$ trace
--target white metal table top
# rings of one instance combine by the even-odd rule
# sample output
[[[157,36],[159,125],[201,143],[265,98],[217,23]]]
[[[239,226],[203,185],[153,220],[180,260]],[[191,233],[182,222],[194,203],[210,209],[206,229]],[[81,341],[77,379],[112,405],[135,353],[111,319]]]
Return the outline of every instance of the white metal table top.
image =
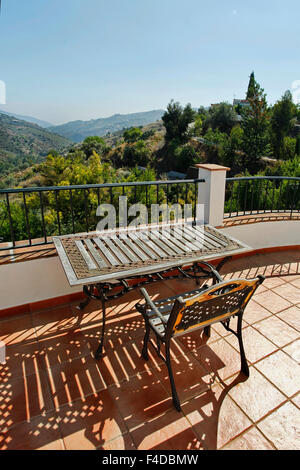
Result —
[[[189,223],[173,223],[169,224],[151,225],[141,228],[132,227],[110,231],[84,233],[52,237],[70,286],[94,284],[123,279],[161,271],[174,267],[192,264],[197,261],[212,260],[252,250],[242,242],[224,234],[222,231],[208,225],[193,225]]]

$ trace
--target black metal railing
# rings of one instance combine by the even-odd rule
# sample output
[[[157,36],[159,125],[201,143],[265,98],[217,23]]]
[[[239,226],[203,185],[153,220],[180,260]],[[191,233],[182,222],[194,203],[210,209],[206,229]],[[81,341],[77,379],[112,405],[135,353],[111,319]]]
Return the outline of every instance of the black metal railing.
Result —
[[[198,184],[205,183],[205,179],[191,179],[185,180],[150,181],[61,186],[30,188],[0,189],[0,251],[7,249],[9,241],[9,247],[15,247],[22,248],[39,245],[46,245],[52,242],[52,236],[57,235],[95,231],[100,218],[96,213],[98,207],[102,204],[110,204],[114,206],[116,211],[116,227],[120,226],[119,222],[119,196],[127,196],[128,207],[138,203],[146,205],[149,216],[149,223],[153,222],[151,218],[151,204],[166,204],[170,206],[177,203],[181,206],[190,205],[193,219],[196,220]]]
[[[248,215],[271,213],[286,213],[292,218],[294,214],[300,213],[300,178],[294,177],[268,176],[258,176],[256,177],[250,177],[228,178],[226,181],[224,218],[231,218]]]

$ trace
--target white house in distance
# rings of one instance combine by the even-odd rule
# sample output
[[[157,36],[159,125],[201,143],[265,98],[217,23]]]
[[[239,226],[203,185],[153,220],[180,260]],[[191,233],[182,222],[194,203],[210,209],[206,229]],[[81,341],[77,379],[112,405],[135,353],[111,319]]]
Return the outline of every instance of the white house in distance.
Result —
[[[242,107],[250,107],[250,104],[248,100],[242,99],[234,99],[233,101],[233,105],[234,107],[240,105]]]

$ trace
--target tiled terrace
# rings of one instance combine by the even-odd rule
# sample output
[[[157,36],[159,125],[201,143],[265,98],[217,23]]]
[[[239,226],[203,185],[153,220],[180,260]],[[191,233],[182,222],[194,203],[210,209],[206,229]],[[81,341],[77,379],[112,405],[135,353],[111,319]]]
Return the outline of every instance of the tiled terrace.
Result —
[[[237,340],[220,325],[214,325],[209,341],[200,331],[182,337],[173,344],[173,363],[178,392],[183,405],[180,414],[173,408],[166,367],[153,351],[147,364],[140,356],[143,336],[143,322],[134,307],[139,295],[133,291],[120,299],[110,303],[104,358],[96,363],[93,356],[101,326],[101,316],[96,302],[91,302],[86,309],[80,328],[67,332],[66,328],[75,323],[77,312],[75,303],[0,321],[0,339],[7,344],[7,364],[0,366],[0,449],[177,449],[300,449],[300,251],[296,250],[254,255],[228,263],[222,271],[226,278],[264,274],[267,278],[247,307],[244,319],[244,343],[250,367],[250,378],[246,381],[238,374],[240,363]],[[194,282],[185,280],[170,280],[148,286],[148,291],[154,296],[164,297],[194,288]]]

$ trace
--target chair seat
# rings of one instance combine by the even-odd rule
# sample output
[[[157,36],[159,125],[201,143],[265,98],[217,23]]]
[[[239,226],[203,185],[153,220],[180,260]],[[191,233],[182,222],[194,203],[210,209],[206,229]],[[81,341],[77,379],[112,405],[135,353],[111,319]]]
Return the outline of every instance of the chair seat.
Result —
[[[205,285],[192,291],[186,292],[182,294],[173,296],[165,299],[154,301],[153,302],[156,307],[164,317],[167,323],[169,319],[170,314],[172,310],[175,300],[179,298],[179,297],[184,300],[187,300],[201,293],[209,287]],[[147,307],[145,314],[148,318],[151,326],[156,333],[162,338],[165,333],[165,327],[161,320],[153,309]]]

